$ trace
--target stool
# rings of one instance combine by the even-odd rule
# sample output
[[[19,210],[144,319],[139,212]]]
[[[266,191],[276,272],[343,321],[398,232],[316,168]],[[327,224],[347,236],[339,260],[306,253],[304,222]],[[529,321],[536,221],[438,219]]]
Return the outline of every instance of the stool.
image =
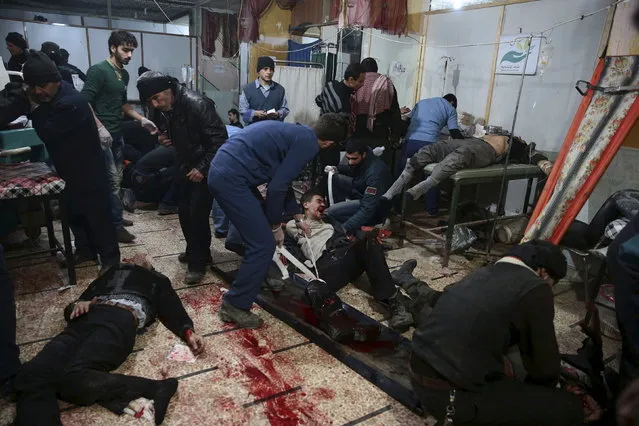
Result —
[[[68,221],[68,212],[63,195],[66,184],[46,163],[34,163],[26,162],[16,164],[0,165],[0,206],[6,204],[13,204],[28,201],[34,201],[42,203],[45,214],[49,245],[50,249],[11,257],[9,258],[19,258],[48,252],[53,255],[58,251],[65,255],[70,286],[76,284],[76,274]],[[53,228],[53,216],[50,205],[51,200],[59,200],[64,247],[62,247],[55,236]]]

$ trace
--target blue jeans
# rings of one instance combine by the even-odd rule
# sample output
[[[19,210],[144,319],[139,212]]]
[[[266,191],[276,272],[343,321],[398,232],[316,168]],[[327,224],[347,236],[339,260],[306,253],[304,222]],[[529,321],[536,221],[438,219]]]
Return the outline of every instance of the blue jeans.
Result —
[[[120,187],[123,175],[123,150],[124,142],[121,134],[112,134],[113,140],[112,147],[109,149],[102,148],[104,158],[107,172],[107,176],[111,194],[111,212],[112,220],[117,230],[123,229],[123,209],[120,197]]]
[[[225,234],[229,233],[229,221],[224,212],[217,201],[215,199],[212,204],[212,212],[211,216],[213,220],[215,232],[221,234]]]
[[[326,215],[337,221],[342,224],[348,221],[351,217],[355,215],[360,208],[360,200],[348,200],[346,201],[338,202],[331,206],[325,211]]]
[[[411,139],[405,142],[396,167],[397,178],[405,168],[407,160],[420,150],[424,146],[434,142],[430,142]],[[435,187],[426,192],[425,197],[425,208],[428,213],[433,216],[438,215],[439,211],[440,188]]]

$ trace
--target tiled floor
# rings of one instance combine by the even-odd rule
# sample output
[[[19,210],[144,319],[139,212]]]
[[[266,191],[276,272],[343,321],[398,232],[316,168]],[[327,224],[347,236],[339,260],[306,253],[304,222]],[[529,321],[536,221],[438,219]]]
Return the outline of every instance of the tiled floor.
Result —
[[[117,372],[154,378],[175,377],[181,379],[178,393],[172,402],[164,424],[171,425],[269,425],[327,424],[406,425],[423,425],[431,422],[416,415],[297,332],[259,308],[255,308],[266,322],[259,330],[238,330],[221,322],[215,314],[220,304],[225,285],[220,278],[209,271],[202,285],[191,287],[184,286],[185,266],[177,262],[177,256],[184,248],[184,241],[176,216],[158,217],[154,211],[126,215],[135,222],[131,231],[137,235],[136,244],[121,246],[123,259],[140,252],[150,256],[156,269],[169,277],[207,345],[207,353],[191,364],[169,361],[166,357],[177,339],[159,323],[137,338],[136,349]],[[65,272],[46,256],[34,259],[9,261],[10,273],[16,283],[18,338],[23,362],[29,360],[64,327],[62,312],[65,305],[75,299],[97,275],[97,266],[78,267],[78,286],[62,291],[57,290],[67,282]],[[402,248],[388,252],[389,267],[397,266],[407,259],[416,258],[419,262],[415,274],[438,289],[458,280],[484,261],[479,257],[471,261],[454,255],[448,268],[442,269],[436,255],[423,247],[409,244]],[[584,314],[572,291],[566,291],[557,297],[556,324],[561,350],[572,351],[580,345],[583,335],[570,326]],[[70,425],[146,424],[146,420],[137,420],[127,416],[117,417],[99,406],[77,407],[61,402],[63,424]],[[340,291],[342,299],[373,318],[382,321],[384,317],[370,296],[359,289],[367,287],[366,278]],[[212,250],[215,263],[237,262],[237,256],[225,250],[221,240],[214,240]],[[0,425],[11,423],[15,413],[14,404],[0,401]],[[618,345],[606,340],[606,355],[613,354]],[[569,289],[561,286],[560,292]],[[404,334],[410,338],[412,331]]]

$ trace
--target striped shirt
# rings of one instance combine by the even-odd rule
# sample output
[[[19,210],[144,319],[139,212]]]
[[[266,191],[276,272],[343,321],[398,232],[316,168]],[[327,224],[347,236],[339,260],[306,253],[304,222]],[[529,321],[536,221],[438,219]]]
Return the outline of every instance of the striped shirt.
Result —
[[[351,95],[355,92],[341,81],[334,80],[327,83],[320,94],[316,97],[315,101],[321,110],[321,114],[332,113],[342,113],[348,115],[351,110]]]

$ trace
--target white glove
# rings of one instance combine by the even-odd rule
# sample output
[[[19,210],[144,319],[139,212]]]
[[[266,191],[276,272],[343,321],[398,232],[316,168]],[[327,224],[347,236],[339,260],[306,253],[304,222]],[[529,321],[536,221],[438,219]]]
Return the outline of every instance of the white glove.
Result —
[[[539,162],[538,161],[538,165],[543,172],[548,176],[550,173],[552,169],[553,163],[548,160],[543,160]]]
[[[372,150],[374,155],[378,157],[382,155],[385,149],[385,147],[381,146],[382,147],[377,147]]]
[[[328,174],[328,173],[332,172],[334,173],[338,173],[338,170],[336,166],[327,166],[324,168],[324,172]]]
[[[107,129],[103,126],[102,126],[98,128],[98,131],[100,142],[103,148],[111,148],[113,140],[112,136],[111,135]]]
[[[143,118],[140,122],[141,126],[145,128],[149,133],[153,135],[158,133],[159,131],[157,127],[152,121],[147,118]]]
[[[277,226],[276,228],[272,229],[273,236],[276,243],[276,245],[281,247],[283,245],[285,236],[283,231],[282,226]]]

